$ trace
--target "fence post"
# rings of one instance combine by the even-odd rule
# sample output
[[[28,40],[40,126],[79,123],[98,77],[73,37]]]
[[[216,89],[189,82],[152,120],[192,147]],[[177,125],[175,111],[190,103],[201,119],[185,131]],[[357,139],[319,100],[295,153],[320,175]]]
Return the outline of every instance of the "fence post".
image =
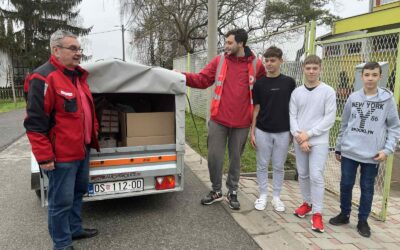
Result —
[[[304,38],[305,36],[304,44],[305,56],[306,58],[309,54],[309,49],[310,33],[311,24],[309,21],[305,27],[305,35]]]
[[[15,91],[14,82],[12,79],[11,84],[12,89],[13,101],[16,108],[17,105],[16,96]]]
[[[379,217],[382,221],[386,220],[388,204],[388,200],[390,195],[390,190],[392,174],[393,165],[394,159],[394,154],[390,155],[386,161],[386,166],[384,179],[383,196],[381,212],[379,216]],[[397,44],[396,70],[395,82],[394,91],[394,95],[396,103],[398,106],[400,103],[400,49],[400,32],[398,35],[399,38]]]
[[[310,30],[309,43],[309,47],[308,49],[309,55],[314,55],[316,52],[316,21],[314,20],[313,19],[310,23]]]
[[[190,62],[191,58],[189,51],[187,54],[186,61],[186,72],[191,72],[191,60]],[[187,89],[187,92],[188,100],[192,100],[190,99],[191,95],[191,88],[189,87],[185,88]],[[188,103],[187,107],[189,105]]]

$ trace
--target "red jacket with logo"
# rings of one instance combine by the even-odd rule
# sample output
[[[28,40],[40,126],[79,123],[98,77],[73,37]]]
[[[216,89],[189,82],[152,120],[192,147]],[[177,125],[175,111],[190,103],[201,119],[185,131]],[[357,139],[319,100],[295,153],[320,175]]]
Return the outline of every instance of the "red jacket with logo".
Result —
[[[27,99],[27,114],[24,123],[28,137],[32,147],[32,151],[39,164],[53,161],[60,162],[66,162],[78,160],[83,160],[85,157],[84,128],[84,115],[80,95],[75,84],[81,84],[82,89],[88,98],[91,107],[93,120],[91,147],[99,149],[97,137],[98,125],[95,113],[93,98],[86,81],[88,72],[78,66],[74,71],[68,69],[64,66],[52,55],[49,61],[32,72],[28,77],[27,83],[29,83]]]
[[[251,64],[255,56],[248,47],[245,47],[245,57],[237,57],[229,55],[225,53],[225,58],[227,65],[227,70],[225,80],[223,84],[223,90],[217,115],[211,117],[210,119],[227,127],[238,128],[246,128],[251,125],[252,119],[250,112],[251,107],[250,102],[249,75],[248,64]],[[213,85],[215,81],[215,77],[219,61],[219,56],[217,56],[199,73],[185,73],[187,85],[194,88],[204,89]],[[265,69],[261,62],[257,63],[256,79],[260,78],[266,74]]]

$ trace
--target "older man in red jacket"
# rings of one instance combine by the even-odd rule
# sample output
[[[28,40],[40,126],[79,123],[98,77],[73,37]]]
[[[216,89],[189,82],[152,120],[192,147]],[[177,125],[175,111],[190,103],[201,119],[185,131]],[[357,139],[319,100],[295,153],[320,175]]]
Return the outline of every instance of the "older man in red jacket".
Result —
[[[69,32],[59,30],[52,34],[50,41],[50,46],[52,54],[49,61],[35,70],[29,75],[25,85],[28,91],[27,96],[27,116],[24,123],[28,137],[32,147],[32,151],[42,171],[47,175],[49,180],[48,199],[48,227],[50,235],[53,241],[54,249],[73,249],[72,240],[92,237],[98,234],[96,229],[83,229],[81,215],[82,197],[87,192],[89,173],[89,150],[91,146],[99,150],[97,138],[98,125],[95,114],[93,99],[86,81],[88,73],[79,66],[82,55],[82,50],[76,36]]]
[[[240,158],[246,143],[249,130],[252,120],[252,112],[253,108],[252,97],[252,90],[255,80],[260,78],[266,73],[261,61],[259,61],[246,44],[248,37],[247,33],[244,29],[230,30],[226,35],[225,44],[225,53],[217,56],[198,74],[190,73],[185,73],[188,87],[204,89],[211,86],[215,83],[215,89],[211,103],[211,114],[208,133],[208,165],[212,187],[212,191],[205,197],[201,200],[201,204],[208,205],[223,199],[222,192],[222,174],[224,157],[226,144],[228,144],[229,159],[230,163],[228,176],[226,184],[228,189],[227,198],[230,208],[236,210],[240,209],[240,204],[237,198],[238,183],[240,175]]]

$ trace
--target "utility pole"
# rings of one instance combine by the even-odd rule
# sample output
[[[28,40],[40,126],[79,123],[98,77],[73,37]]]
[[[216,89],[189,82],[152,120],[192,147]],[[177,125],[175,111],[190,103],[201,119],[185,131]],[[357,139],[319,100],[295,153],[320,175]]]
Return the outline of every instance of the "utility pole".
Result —
[[[369,0],[369,12],[372,13],[373,12],[374,4],[375,0]]]
[[[122,51],[123,61],[125,61],[125,42],[124,38],[125,28],[123,24],[122,24],[121,28],[122,34]]]
[[[217,11],[218,7],[218,0],[208,0],[208,39],[207,43],[208,45],[208,51],[207,56],[209,63],[217,54],[217,31],[218,15]],[[208,89],[207,92],[207,112],[206,119],[207,123],[208,123],[210,116],[210,109],[209,109],[211,102],[212,95],[214,90],[214,85],[213,87]]]

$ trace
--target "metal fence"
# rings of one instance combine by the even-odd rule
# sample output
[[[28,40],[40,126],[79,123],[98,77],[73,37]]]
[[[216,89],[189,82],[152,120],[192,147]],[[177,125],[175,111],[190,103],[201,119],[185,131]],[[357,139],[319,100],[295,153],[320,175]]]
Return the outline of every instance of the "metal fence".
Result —
[[[0,87],[0,103],[13,102],[13,89],[10,87]],[[21,100],[23,100],[24,96],[23,88],[22,86],[20,87],[15,87],[14,90],[16,99]]]
[[[385,31],[344,37],[342,38],[316,42],[318,54],[322,57],[323,61],[321,79],[336,90],[338,110],[336,123],[330,131],[330,143],[331,151],[326,165],[325,176],[325,181],[326,189],[336,194],[340,195],[340,178],[341,174],[339,162],[335,161],[334,150],[337,135],[340,128],[341,116],[347,97],[354,91],[356,75],[356,66],[364,62],[371,61],[376,61],[383,62],[387,64],[382,83],[387,88],[394,92],[396,101],[399,104],[400,84],[400,66],[399,43],[400,29]],[[373,215],[379,219],[384,220],[386,218],[393,162],[393,155],[386,162],[380,165],[379,172],[376,180],[372,211]],[[360,195],[359,172],[353,192],[353,203],[358,205]]]

